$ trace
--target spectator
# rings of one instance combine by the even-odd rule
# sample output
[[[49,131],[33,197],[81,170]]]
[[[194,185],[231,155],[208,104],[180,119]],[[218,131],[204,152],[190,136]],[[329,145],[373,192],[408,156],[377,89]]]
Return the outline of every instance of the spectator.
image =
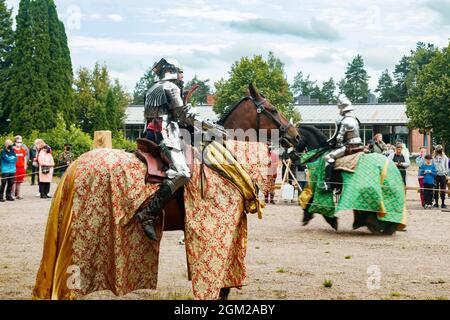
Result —
[[[39,150],[37,146],[36,145],[36,141],[35,143],[30,150],[30,157],[29,157],[31,168],[31,185],[35,185],[35,181],[37,175],[38,176],[39,167],[38,162],[38,156]]]
[[[395,146],[394,148],[391,144],[387,144],[387,150],[385,154],[388,157],[395,153]]]
[[[423,190],[425,202],[424,209],[431,209],[432,207],[433,194],[433,190],[435,183],[435,178],[437,174],[436,168],[432,161],[432,155],[426,155],[423,163],[420,167],[419,172],[419,176],[424,176],[423,183]]]
[[[441,208],[448,208],[445,204],[446,182],[447,176],[449,172],[448,158],[445,154],[442,146],[438,145],[435,150],[435,156],[433,161],[437,171],[437,173],[435,181],[435,185],[436,189],[434,195],[435,202],[434,207],[439,208],[439,193],[441,197]]]
[[[275,184],[277,177],[278,169],[279,157],[278,153],[274,151],[272,146],[270,145],[268,146],[269,156],[271,160],[271,165],[269,170],[268,175],[271,180],[270,189],[264,196],[265,196],[265,203],[268,203],[275,204]]]
[[[371,139],[364,148],[364,152],[367,153],[374,153],[374,143]]]
[[[424,164],[425,164],[425,160],[426,152],[427,151],[425,147],[421,147],[419,156],[416,159],[416,163],[419,169]],[[418,177],[419,184],[420,188],[420,195],[422,207],[425,207],[424,195],[423,188],[423,181],[424,177],[420,174],[420,170],[419,170]]]
[[[4,194],[6,186],[6,201],[14,201],[12,194],[12,187],[14,182],[14,178],[16,170],[17,157],[13,149],[13,142],[10,140],[6,140],[0,157],[2,174],[0,189],[0,202],[5,202]]]
[[[406,157],[402,154],[403,146],[400,142],[396,146],[395,153],[391,154],[390,154],[388,158],[394,162],[400,171],[403,181],[403,182],[406,187],[406,170],[410,165],[410,163],[409,158]]]
[[[39,190],[41,198],[51,198],[49,195],[51,182],[52,182],[54,166],[55,165],[50,146],[46,145],[40,151],[38,156],[39,168]]]
[[[71,145],[69,144],[65,144],[64,149],[64,150],[60,155],[58,161],[58,166],[60,166],[60,176],[62,177],[64,174],[66,170],[74,160],[74,156],[72,152],[71,151]]]
[[[399,145],[403,146],[402,147],[402,154],[404,155],[405,159],[410,159],[410,154],[409,150],[406,146],[401,139],[397,139],[399,140],[396,140],[396,148]]]
[[[375,135],[374,139],[373,148],[373,152],[381,154],[385,154],[386,153],[388,149],[386,144],[383,141],[383,137],[381,133],[379,133]]]
[[[13,187],[12,192],[16,199],[20,200],[24,198],[21,195],[21,184],[25,181],[27,168],[27,151],[24,146],[21,136],[15,136],[15,143],[13,149],[17,157],[16,168],[15,179]]]

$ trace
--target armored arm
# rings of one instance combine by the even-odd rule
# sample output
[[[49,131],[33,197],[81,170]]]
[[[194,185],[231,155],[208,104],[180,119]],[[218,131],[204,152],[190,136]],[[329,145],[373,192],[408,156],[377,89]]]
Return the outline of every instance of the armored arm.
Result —
[[[184,103],[181,97],[181,90],[174,84],[166,89],[166,93],[168,100],[169,104],[169,108],[174,116],[182,125],[189,126],[195,126],[196,123],[201,123],[202,130],[209,130],[213,129],[218,131],[223,134],[227,134],[224,128],[208,121],[201,119],[194,111],[191,105]]]
[[[345,135],[347,131],[347,130],[344,123],[342,123],[338,132],[337,131],[336,141],[336,145],[338,146],[342,146],[344,142]]]

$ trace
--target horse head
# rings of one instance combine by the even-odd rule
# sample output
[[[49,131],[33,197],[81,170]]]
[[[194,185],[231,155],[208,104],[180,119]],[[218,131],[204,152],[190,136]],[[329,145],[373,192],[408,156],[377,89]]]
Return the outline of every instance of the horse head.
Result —
[[[225,115],[218,123],[222,125],[227,129],[240,129],[247,130],[252,129],[256,130],[259,139],[259,130],[267,130],[267,138],[271,139],[275,131],[279,131],[280,142],[283,147],[297,146],[300,140],[299,134],[294,125],[287,120],[285,116],[262,95],[257,89],[254,84],[251,83],[248,88],[248,96],[232,107],[228,111]]]

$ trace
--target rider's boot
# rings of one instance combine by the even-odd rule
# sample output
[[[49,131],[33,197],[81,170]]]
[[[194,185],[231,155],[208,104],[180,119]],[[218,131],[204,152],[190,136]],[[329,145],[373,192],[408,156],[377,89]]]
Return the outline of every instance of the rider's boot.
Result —
[[[332,181],[335,163],[334,162],[330,162],[326,164],[325,169],[325,176],[323,189],[326,191],[332,191]]]
[[[148,238],[154,241],[158,241],[155,228],[156,222],[159,217],[161,212],[167,204],[170,199],[172,195],[172,191],[170,187],[166,183],[162,183],[160,187],[157,191],[152,198],[151,202],[142,210],[136,214],[136,218],[141,222],[144,232]]]

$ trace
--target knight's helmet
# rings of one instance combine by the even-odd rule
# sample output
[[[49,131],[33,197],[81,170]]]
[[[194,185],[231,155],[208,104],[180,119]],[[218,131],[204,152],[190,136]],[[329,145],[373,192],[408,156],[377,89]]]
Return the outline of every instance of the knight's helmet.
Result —
[[[167,80],[178,80],[178,75],[184,71],[181,65],[176,59],[172,58],[162,58],[159,62],[155,63],[152,69],[155,75],[155,82]]]
[[[338,107],[340,111],[341,115],[343,115],[347,113],[355,110],[351,102],[344,94],[340,94],[338,98]]]

